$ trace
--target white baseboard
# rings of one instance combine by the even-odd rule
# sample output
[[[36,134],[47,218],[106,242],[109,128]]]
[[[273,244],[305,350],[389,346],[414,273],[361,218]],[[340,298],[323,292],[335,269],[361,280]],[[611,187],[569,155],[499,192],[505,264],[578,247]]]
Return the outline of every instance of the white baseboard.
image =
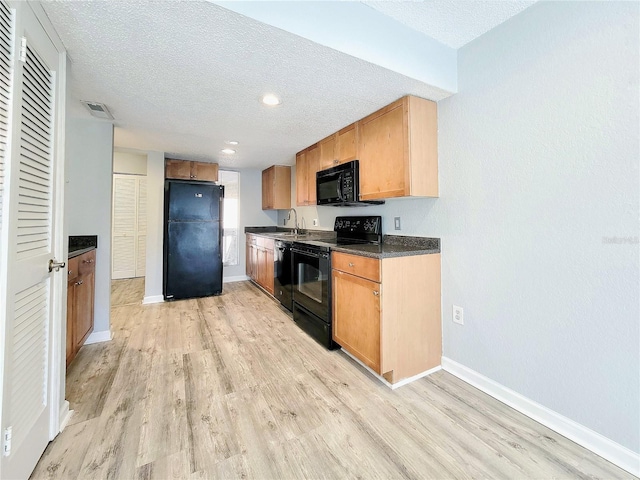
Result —
[[[434,368],[418,374],[414,376],[406,378],[394,384],[392,384],[383,377],[375,372],[368,366],[349,352],[341,348],[341,351],[360,365],[384,384],[388,387],[393,390],[410,383],[414,381],[441,370],[442,366],[438,366]]]
[[[634,475],[640,476],[640,455],[592,430],[548,408],[543,406],[465,366],[446,357],[442,357],[442,368],[446,371],[547,427],[562,435]]]
[[[91,333],[85,342],[84,345],[99,343],[109,341],[113,338],[110,330],[106,330],[104,331],[95,331]]]
[[[164,296],[162,295],[154,295],[152,296],[145,296],[142,302],[142,304],[149,304],[160,303],[164,302]]]
[[[59,431],[62,432],[67,425],[73,415],[74,411],[70,410],[70,406],[69,402],[65,400],[60,410],[59,417]]]
[[[223,277],[223,283],[229,283],[249,280],[249,277],[245,275],[241,275],[237,276]]]

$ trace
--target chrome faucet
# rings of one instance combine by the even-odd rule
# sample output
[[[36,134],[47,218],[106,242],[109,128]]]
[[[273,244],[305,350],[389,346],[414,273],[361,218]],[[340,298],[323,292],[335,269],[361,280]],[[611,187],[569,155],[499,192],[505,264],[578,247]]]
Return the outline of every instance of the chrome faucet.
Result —
[[[294,234],[296,234],[296,236],[299,232],[298,219],[296,210],[294,208],[290,208],[288,212],[287,221],[289,221],[291,216],[291,214],[292,210],[295,216],[295,223]]]

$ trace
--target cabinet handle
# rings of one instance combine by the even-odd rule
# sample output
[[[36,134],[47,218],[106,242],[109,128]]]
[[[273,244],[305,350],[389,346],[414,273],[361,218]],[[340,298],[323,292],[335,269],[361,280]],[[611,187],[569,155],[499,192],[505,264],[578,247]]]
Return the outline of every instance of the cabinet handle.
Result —
[[[81,280],[77,282],[76,281],[75,285],[78,286],[83,284],[83,280]]]
[[[379,296],[379,292],[377,291],[373,291],[373,295],[375,296]]]
[[[338,164],[339,162],[338,158],[337,160],[336,158],[333,162],[334,164]]]
[[[74,272],[72,270],[68,270],[68,275],[70,275]]]
[[[350,267],[354,267],[355,266],[354,263],[350,262],[349,262],[348,266]]]
[[[88,259],[90,260],[83,260],[83,263],[87,263],[89,264],[94,263],[94,260],[92,259]]]

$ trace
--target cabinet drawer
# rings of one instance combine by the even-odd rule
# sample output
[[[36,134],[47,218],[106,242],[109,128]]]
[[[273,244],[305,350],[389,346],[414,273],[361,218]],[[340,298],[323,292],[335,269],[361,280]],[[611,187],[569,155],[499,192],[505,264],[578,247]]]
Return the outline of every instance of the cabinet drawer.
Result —
[[[96,252],[97,251],[93,250],[77,257],[79,261],[78,271],[80,275],[85,275],[91,273],[95,271],[95,266]]]
[[[381,282],[380,265],[380,260],[373,258],[366,257],[338,252],[332,252],[332,268],[338,270],[377,282]]]
[[[261,246],[267,250],[273,252],[274,248],[274,240],[270,238],[263,237]]]
[[[69,281],[75,279],[79,274],[79,261],[80,257],[77,256],[72,258],[68,260],[67,265],[67,277]]]

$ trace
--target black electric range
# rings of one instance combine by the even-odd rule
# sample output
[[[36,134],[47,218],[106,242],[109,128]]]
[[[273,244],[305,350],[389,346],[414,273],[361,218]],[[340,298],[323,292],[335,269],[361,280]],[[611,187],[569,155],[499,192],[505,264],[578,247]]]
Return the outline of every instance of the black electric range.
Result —
[[[340,245],[369,244],[380,244],[382,240],[382,216],[345,216],[335,218],[334,228],[336,239],[330,240],[294,242],[292,249],[293,259],[293,319],[299,326],[320,343],[330,349],[340,348],[332,339],[331,269],[331,248]]]

